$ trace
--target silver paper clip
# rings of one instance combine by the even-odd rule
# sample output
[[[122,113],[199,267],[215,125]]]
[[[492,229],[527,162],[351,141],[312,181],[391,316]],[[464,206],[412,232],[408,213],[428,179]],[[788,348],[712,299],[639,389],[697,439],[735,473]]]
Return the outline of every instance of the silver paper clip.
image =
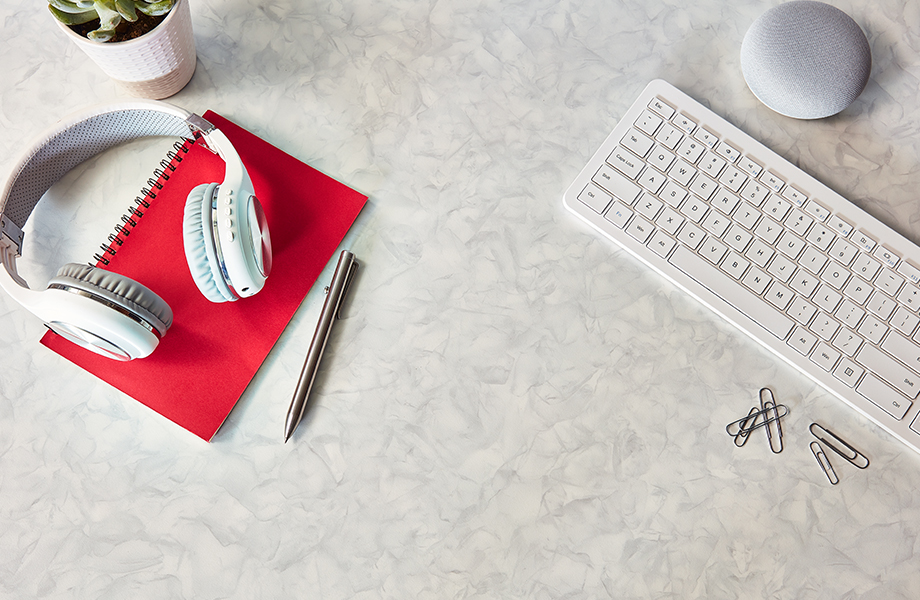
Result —
[[[812,441],[809,446],[815,457],[829,481],[832,485],[836,485],[839,481],[839,479],[835,472],[820,443],[816,441]]]
[[[727,432],[731,426],[735,424],[739,424],[739,429],[736,435],[734,435],[734,444],[739,448],[745,445],[749,438],[749,434],[751,429],[747,429],[747,421],[752,418],[751,428],[753,428],[756,423],[758,416],[764,414],[756,407],[752,407],[747,417],[731,424],[726,428]]]
[[[772,390],[765,387],[760,390],[759,394],[761,409],[772,412],[773,418],[768,418],[765,422],[768,441],[769,446],[772,452],[777,454],[782,452],[783,448],[783,435],[779,412],[779,405],[776,404]],[[775,436],[772,434],[775,427]],[[770,424],[775,422],[775,425]]]
[[[781,404],[764,408],[753,407],[747,416],[730,423],[726,426],[726,431],[730,436],[735,437],[739,435],[746,435],[753,431],[776,421],[786,416],[789,411],[785,405]],[[761,421],[757,421],[761,416],[766,417]],[[774,414],[771,416],[766,416],[772,411]]]
[[[860,469],[866,469],[869,465],[869,459],[854,448],[854,447],[831,431],[817,423],[812,423],[809,427],[809,431],[818,439],[850,463]],[[843,445],[844,449],[841,449],[838,445]],[[821,432],[816,433],[815,428]],[[832,442],[828,437],[833,438]]]

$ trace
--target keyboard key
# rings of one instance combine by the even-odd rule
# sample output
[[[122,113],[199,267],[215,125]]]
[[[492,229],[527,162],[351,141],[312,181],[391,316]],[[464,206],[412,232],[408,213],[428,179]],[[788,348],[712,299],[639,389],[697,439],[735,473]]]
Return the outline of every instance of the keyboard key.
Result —
[[[654,98],[649,102],[648,107],[665,119],[670,119],[674,115],[675,111],[671,106],[662,100],[657,98]]]
[[[739,252],[743,252],[753,238],[751,234],[736,225],[732,225],[728,233],[724,239],[730,246]]]
[[[861,346],[864,340],[852,331],[844,327],[839,330],[832,342],[833,346],[848,356],[854,356]]]
[[[801,327],[797,327],[787,342],[788,345],[804,356],[808,355],[818,342],[818,338],[808,330]]]
[[[818,221],[825,221],[830,214],[830,211],[825,207],[814,200],[810,200],[804,206],[804,210]]]
[[[628,149],[640,157],[644,157],[654,145],[653,140],[641,133],[635,129],[630,129],[620,142],[622,146]]]
[[[857,330],[859,334],[869,341],[874,344],[878,344],[887,332],[888,328],[884,323],[870,314],[867,314]]]
[[[592,179],[593,182],[598,185],[609,193],[628,204],[632,204],[641,192],[641,188],[618,172],[603,164]]]
[[[675,159],[675,155],[663,147],[658,145],[649,156],[649,163],[658,170],[664,172],[668,169]]]
[[[793,186],[787,186],[782,192],[782,196],[793,202],[796,206],[803,207],[808,198],[807,195],[802,192]]]
[[[890,323],[898,331],[907,336],[911,336],[916,329],[918,324],[920,324],[920,317],[909,311],[902,306],[900,306],[892,317]]]
[[[730,252],[728,256],[722,264],[721,267],[726,273],[736,280],[740,280],[751,263],[734,252]]]
[[[810,357],[813,362],[826,371],[829,372],[833,369],[837,362],[841,357],[840,353],[833,349],[825,343],[821,342]]]
[[[695,194],[704,200],[708,200],[713,193],[718,187],[715,181],[711,179],[702,173],[699,173],[692,182],[689,188],[691,192]]]
[[[865,372],[864,370],[851,360],[844,358],[838,365],[833,374],[835,377],[849,387],[854,387]]]
[[[693,135],[699,140],[703,142],[708,148],[714,148],[718,144],[719,140],[717,135],[708,130],[701,127],[696,130]]]
[[[859,252],[858,248],[844,239],[838,237],[834,241],[829,253],[832,258],[841,264],[847,266],[856,257]]]
[[[809,326],[811,330],[824,340],[828,340],[832,339],[840,327],[840,323],[826,314],[818,312],[819,313]]]
[[[725,160],[711,152],[707,152],[700,164],[700,169],[713,179],[717,178],[726,164]]]
[[[830,286],[837,290],[841,290],[849,277],[849,273],[845,268],[833,261],[829,261],[826,267],[821,273],[820,278]]]
[[[897,294],[899,290],[905,281],[903,278],[891,271],[884,269],[879,275],[875,282],[876,287],[880,288],[888,294],[893,297]]]
[[[835,238],[835,234],[828,228],[821,225],[816,226],[811,228],[809,232],[806,236],[806,240],[815,245],[819,249],[826,252]]]
[[[665,207],[661,212],[656,220],[656,224],[670,235],[675,235],[680,226],[683,224],[684,220],[678,213],[669,207]]]
[[[747,176],[741,171],[735,167],[727,167],[719,178],[719,183],[732,192],[736,193],[740,190],[742,186],[747,180]]]
[[[649,136],[653,136],[655,132],[662,122],[662,119],[658,116],[647,110],[641,113],[635,123],[636,127],[645,133]]]
[[[755,323],[780,339],[785,339],[793,328],[793,321],[758,298],[703,259],[689,250],[679,246],[671,256],[670,261],[673,265],[746,315]]]
[[[678,239],[689,248],[695,250],[705,236],[704,231],[692,223],[688,222],[687,221],[678,233]]]
[[[730,224],[730,220],[719,212],[710,210],[706,215],[702,222],[702,227],[718,238],[721,238]]]
[[[791,208],[791,204],[787,201],[776,195],[770,195],[763,207],[763,212],[778,221],[782,221],[786,216]]]
[[[897,393],[875,376],[869,373],[863,379],[856,389],[862,395],[884,410],[897,420],[903,419],[913,402],[905,398],[901,395]]]
[[[728,250],[727,246],[712,237],[708,237],[702,245],[699,251],[702,256],[715,265],[719,263],[725,255]]]
[[[675,126],[687,133],[692,133],[695,128],[697,124],[692,119],[685,115],[677,115],[671,119]]]
[[[818,274],[827,262],[828,259],[816,249],[812,246],[808,246],[803,253],[798,262],[803,267],[807,269],[812,273],[816,275]]]
[[[673,181],[669,181],[659,193],[659,197],[673,207],[678,207],[687,195],[687,192]]]
[[[607,163],[614,167],[630,179],[635,179],[642,170],[643,164],[640,160],[631,153],[618,146],[607,158]]]
[[[637,241],[643,244],[647,241],[654,230],[654,228],[651,223],[640,217],[636,217],[628,224],[625,230],[627,233]]]
[[[917,311],[920,306],[920,289],[914,286],[906,285],[902,289],[898,294],[897,297],[898,302],[913,311]]]
[[[620,201],[616,201],[605,215],[605,219],[613,224],[620,229],[624,228],[634,213]]]
[[[740,151],[723,141],[716,147],[716,152],[730,163],[734,163],[741,155]]]
[[[603,212],[612,200],[611,196],[602,190],[596,185],[589,183],[582,192],[578,195],[578,199],[600,215]]]
[[[859,254],[856,258],[851,268],[853,271],[867,281],[871,281],[881,267],[882,265],[865,254]]]
[[[676,244],[674,240],[665,234],[660,230],[656,230],[648,244],[649,248],[658,255],[663,258],[666,258],[669,252],[673,249]]]
[[[673,179],[675,181],[681,185],[686,187],[697,171],[685,161],[680,158],[671,168],[668,173]]]
[[[679,209],[681,213],[697,223],[701,222],[708,209],[708,205],[705,202],[694,196],[690,196]]]
[[[872,286],[859,277],[851,277],[843,291],[845,295],[853,300],[856,304],[863,305],[865,304],[872,291]]]
[[[883,246],[879,246],[873,251],[873,255],[889,267],[895,268],[900,259],[900,257],[890,250]]]
[[[795,297],[786,311],[786,313],[802,325],[807,325],[817,312],[817,308],[812,305],[800,297]]]
[[[758,176],[762,170],[762,166],[758,163],[749,157],[743,157],[741,161],[739,161],[739,167],[749,174],[754,177]]]
[[[795,235],[789,231],[782,232],[782,234],[776,246],[778,250],[793,260],[797,259],[805,246],[805,241]]]
[[[747,182],[743,187],[740,193],[741,198],[749,202],[755,206],[759,206],[767,196],[770,190],[766,185],[752,179]]]
[[[813,223],[814,223],[814,219],[799,210],[793,210],[784,222],[791,230],[801,237],[804,237]]]
[[[689,163],[694,164],[701,156],[705,149],[705,146],[700,142],[691,137],[685,137],[681,143],[679,144],[676,153]]]
[[[654,220],[659,211],[663,207],[663,203],[655,197],[650,194],[643,194],[639,201],[635,205],[637,212],[638,212],[650,220]]]
[[[723,189],[719,189],[711,201],[711,204],[724,214],[729,216],[739,202],[739,198],[733,194]]]
[[[836,215],[832,215],[828,220],[828,226],[839,235],[846,237],[850,235],[853,230],[853,226],[849,223]]]
[[[858,245],[867,252],[871,252],[876,244],[875,240],[874,240],[863,232],[857,232],[852,239]]]
[[[835,313],[835,317],[842,321],[847,326],[854,329],[858,326],[866,312],[866,311],[861,308],[849,300],[844,300]]]
[[[781,255],[777,255],[768,266],[768,272],[781,281],[785,282],[788,281],[796,270],[795,264]]]
[[[669,123],[664,123],[654,138],[668,149],[674,150],[683,137],[683,133],[678,129]]]
[[[785,184],[785,181],[781,179],[778,175],[769,171],[765,171],[760,175],[759,179],[769,187],[774,192],[779,193]]]
[[[877,316],[883,321],[887,321],[896,308],[896,302],[891,298],[882,293],[876,291],[872,296],[867,305],[868,310]]]
[[[821,285],[821,286],[813,298],[813,301],[826,311],[832,314],[842,299],[841,295],[825,285]]]
[[[773,279],[756,267],[752,267],[743,275],[742,283],[756,294],[761,295]]]
[[[770,288],[765,296],[766,300],[781,310],[785,310],[794,296],[794,293],[783,285],[778,282],[774,281]]]
[[[666,180],[666,176],[652,167],[647,167],[640,176],[637,181],[641,186],[653,193],[657,193],[664,185]]]
[[[762,241],[755,239],[745,251],[745,256],[760,267],[765,267],[774,254],[774,251]],[[717,214],[714,211],[712,214]]]
[[[920,269],[917,268],[905,261],[903,261],[898,265],[896,270],[910,281],[916,285],[920,285]]]

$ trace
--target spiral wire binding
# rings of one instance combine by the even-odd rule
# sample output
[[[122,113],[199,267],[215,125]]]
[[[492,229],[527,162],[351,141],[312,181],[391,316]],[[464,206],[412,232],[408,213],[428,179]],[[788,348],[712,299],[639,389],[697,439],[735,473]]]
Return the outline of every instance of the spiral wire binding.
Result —
[[[118,249],[124,242],[123,238],[128,236],[143,216],[145,210],[150,208],[152,200],[156,199],[158,191],[162,189],[165,182],[169,180],[170,174],[176,170],[178,164],[184,159],[183,155],[190,151],[193,140],[184,140],[173,145],[174,149],[167,152],[166,157],[160,161],[159,168],[154,169],[153,176],[147,179],[146,186],[141,189],[139,195],[133,200],[134,204],[129,206],[127,212],[120,217],[120,222],[114,228],[114,232],[108,235],[108,243],[100,245],[102,252],[93,254],[96,264],[89,263],[90,266],[109,265],[111,256],[115,255]]]

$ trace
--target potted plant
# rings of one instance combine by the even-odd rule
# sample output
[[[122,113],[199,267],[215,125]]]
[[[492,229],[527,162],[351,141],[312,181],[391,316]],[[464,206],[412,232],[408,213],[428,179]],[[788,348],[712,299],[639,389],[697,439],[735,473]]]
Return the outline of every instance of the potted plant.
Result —
[[[196,64],[196,52],[188,0],[49,0],[49,8],[63,31],[108,75],[132,95],[155,99],[165,98],[176,93],[186,85],[193,75]]]

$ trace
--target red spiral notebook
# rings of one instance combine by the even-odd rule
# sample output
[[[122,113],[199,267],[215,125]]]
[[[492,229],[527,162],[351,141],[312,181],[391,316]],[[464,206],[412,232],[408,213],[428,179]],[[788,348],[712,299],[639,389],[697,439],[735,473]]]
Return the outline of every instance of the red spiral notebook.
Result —
[[[40,343],[208,442],[223,423],[364,206],[367,197],[297,160],[210,110],[203,116],[227,135],[245,164],[268,221],[273,247],[273,268],[263,290],[253,297],[222,304],[211,303],[201,295],[191,276],[183,249],[182,225],[185,200],[190,190],[198,184],[223,180],[224,162],[199,142],[178,144],[144,197],[138,197],[138,210],[126,216],[108,250],[97,256],[97,266],[129,277],[151,288],[169,304],[174,314],[174,323],[150,357],[129,362],[106,359],[73,344],[49,331]]]

